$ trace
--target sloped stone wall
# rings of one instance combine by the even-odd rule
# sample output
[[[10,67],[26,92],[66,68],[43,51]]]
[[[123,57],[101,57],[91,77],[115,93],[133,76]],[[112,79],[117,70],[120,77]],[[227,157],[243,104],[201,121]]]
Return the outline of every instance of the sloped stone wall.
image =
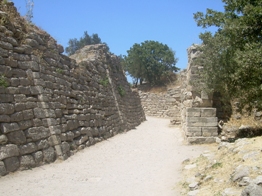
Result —
[[[11,4],[1,5],[1,10],[6,11],[0,13],[0,18],[4,19],[0,26],[0,145],[0,176],[19,169],[26,169],[53,162],[58,158],[65,159],[81,149],[113,136],[118,133],[135,127],[146,119],[137,92],[131,91],[117,57],[106,51],[106,47],[102,45],[87,46],[75,56],[70,58],[62,54],[63,49],[50,35],[34,26],[25,22],[19,15]],[[79,59],[83,51],[88,51],[89,56]]]

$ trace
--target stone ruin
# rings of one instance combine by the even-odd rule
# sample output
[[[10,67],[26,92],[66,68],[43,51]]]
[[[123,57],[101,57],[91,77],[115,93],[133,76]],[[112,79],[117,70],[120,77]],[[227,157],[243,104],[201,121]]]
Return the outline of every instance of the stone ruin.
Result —
[[[53,162],[57,159],[66,159],[77,151],[120,133],[134,128],[146,119],[138,93],[131,90],[117,57],[107,51],[105,45],[99,45],[87,46],[70,58],[62,54],[64,50],[49,34],[26,22],[17,12],[11,2],[6,4],[0,4],[0,17],[1,21],[0,28],[0,176],[5,175],[18,169],[26,169]]]
[[[142,105],[146,115],[160,117],[170,118],[171,124],[176,125],[180,125],[184,131],[187,141],[192,144],[197,143],[211,143],[215,142],[218,135],[218,127],[217,108],[213,108],[213,97],[208,95],[203,91],[199,93],[194,88],[191,84],[195,82],[199,79],[199,73],[201,72],[202,66],[194,65],[193,61],[198,54],[198,50],[197,52],[196,47],[194,45],[187,49],[188,55],[188,65],[186,70],[181,71],[178,75],[178,83],[180,84],[169,88],[166,92],[162,93],[152,93],[139,91],[140,96]]]
[[[194,88],[191,84],[198,81],[202,67],[193,63],[194,60],[198,54],[197,47],[193,45],[187,50],[188,54],[188,60],[187,73],[185,87],[181,91],[182,96],[181,105],[182,127],[185,132],[185,134],[189,143],[211,143],[215,142],[218,135],[218,127],[217,125],[218,121],[216,109],[212,107],[213,103],[212,97],[205,92],[204,91],[198,92]]]

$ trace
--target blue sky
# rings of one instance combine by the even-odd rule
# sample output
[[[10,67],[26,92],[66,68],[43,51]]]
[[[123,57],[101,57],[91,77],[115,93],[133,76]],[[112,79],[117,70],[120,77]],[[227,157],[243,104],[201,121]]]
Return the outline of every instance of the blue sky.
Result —
[[[34,0],[33,18],[32,20],[34,24],[40,27],[56,39],[58,43],[66,47],[70,38],[79,38],[83,35],[84,31],[88,31],[89,35],[97,33],[101,39],[109,45],[110,51],[117,55],[121,54],[125,55],[127,50],[135,44],[150,40],[158,41],[164,44],[166,44],[176,52],[176,56],[179,60],[176,66],[183,69],[187,67],[187,54],[186,49],[194,43],[200,43],[199,36],[200,32],[204,32],[205,30],[197,26],[192,14],[198,11],[205,12],[207,7],[219,11],[223,11],[223,5],[222,0],[143,0],[79,0],[75,1],[69,0]],[[26,14],[26,0],[12,0],[22,16]]]

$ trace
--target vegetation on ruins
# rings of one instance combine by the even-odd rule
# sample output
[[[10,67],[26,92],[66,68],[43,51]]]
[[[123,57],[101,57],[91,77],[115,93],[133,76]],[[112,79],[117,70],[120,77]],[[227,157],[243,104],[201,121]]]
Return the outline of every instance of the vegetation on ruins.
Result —
[[[121,62],[124,68],[133,78],[134,78],[136,85],[139,79],[142,84],[143,79],[151,84],[159,84],[161,77],[168,74],[170,71],[173,72],[180,70],[175,65],[178,59],[175,56],[175,52],[166,45],[156,41],[146,41],[140,44],[135,43],[127,52],[127,56],[124,56],[124,61]]]
[[[125,92],[124,88],[120,85],[119,87],[118,85],[118,89],[117,87],[119,95],[122,97],[124,96],[126,92]]]
[[[65,50],[68,55],[72,55],[78,50],[82,48],[87,45],[100,44],[104,44],[106,45],[108,50],[109,50],[109,48],[106,43],[102,42],[100,37],[95,33],[90,36],[86,30],[84,33],[84,34],[79,40],[75,38],[69,40],[68,45],[69,46],[65,48]]]
[[[201,12],[194,13],[194,18],[199,26],[206,28],[212,26],[219,28],[214,34],[207,32],[200,34],[203,44],[198,48],[201,52],[195,62],[199,65],[203,65],[202,79],[201,84],[205,84],[205,88],[210,92],[219,91],[225,98],[229,99],[238,98],[240,102],[241,106],[247,105],[251,108],[253,107],[262,108],[262,4],[261,0],[241,0],[237,1],[233,0],[221,0],[225,3],[224,12],[215,11],[211,9],[207,9],[205,14]],[[199,83],[194,85],[199,85]]]
[[[65,72],[60,68],[57,68],[56,71],[57,73],[62,74]]]
[[[106,77],[102,79],[98,82],[102,85],[102,86],[107,87],[109,83],[109,81],[108,77]]]
[[[6,87],[4,88],[8,87],[8,83],[5,76],[4,75],[0,75],[0,87]]]
[[[31,23],[32,23],[33,13],[34,1],[32,0],[27,0],[26,3],[26,13],[25,17],[28,22]]]

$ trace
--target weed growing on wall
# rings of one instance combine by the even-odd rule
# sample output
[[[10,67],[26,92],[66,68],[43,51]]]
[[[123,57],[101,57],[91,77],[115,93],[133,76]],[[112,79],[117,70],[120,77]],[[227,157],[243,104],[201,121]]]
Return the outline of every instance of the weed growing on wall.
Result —
[[[6,4],[10,2],[9,0],[3,0],[2,3],[2,4]]]
[[[34,1],[32,0],[27,0],[26,2],[26,6],[27,12],[25,16],[26,20],[30,23],[32,23],[33,13]]]
[[[62,74],[63,74],[64,71],[62,69],[58,68],[56,70],[57,73]]]
[[[222,167],[223,166],[222,163],[218,162],[214,164],[210,167],[213,169],[216,169]]]
[[[8,87],[8,84],[5,76],[4,75],[0,75],[0,86],[5,87],[5,88]]]
[[[107,87],[109,83],[109,79],[107,77],[105,78],[100,80],[99,82],[102,86]]]
[[[121,85],[119,86],[118,87],[118,91],[120,96],[123,97],[125,95],[125,91]]]

